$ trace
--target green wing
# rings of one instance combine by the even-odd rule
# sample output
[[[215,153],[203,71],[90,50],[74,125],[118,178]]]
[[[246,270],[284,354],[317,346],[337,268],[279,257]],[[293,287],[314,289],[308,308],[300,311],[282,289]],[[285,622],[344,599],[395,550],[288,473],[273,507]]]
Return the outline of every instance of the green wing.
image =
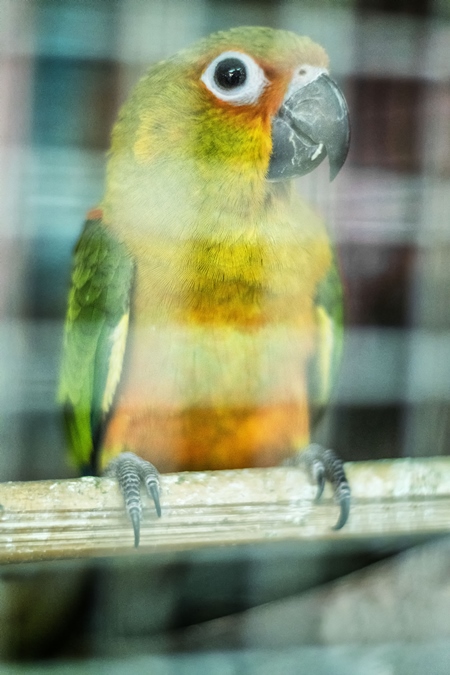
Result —
[[[330,397],[333,386],[337,378],[342,354],[343,338],[343,294],[340,276],[334,259],[330,270],[327,275],[319,285],[315,299],[316,317],[318,328],[318,336],[317,347],[309,365],[308,376],[308,394],[312,410],[312,421],[314,426]]]
[[[126,247],[110,235],[99,219],[87,221],[74,252],[74,260],[65,326],[59,391],[58,398],[64,407],[65,424],[72,455],[77,464],[85,467],[93,463],[95,450],[105,418],[112,404],[121,373],[127,337],[131,295],[134,272],[133,260]]]

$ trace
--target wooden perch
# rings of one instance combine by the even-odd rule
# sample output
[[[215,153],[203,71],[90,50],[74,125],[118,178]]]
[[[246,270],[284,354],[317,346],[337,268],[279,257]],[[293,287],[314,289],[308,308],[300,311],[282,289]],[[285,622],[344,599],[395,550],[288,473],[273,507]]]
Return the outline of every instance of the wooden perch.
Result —
[[[353,499],[350,520],[343,530],[336,532],[331,529],[339,516],[328,487],[320,504],[314,503],[315,490],[300,470],[289,468],[251,469],[246,470],[171,474],[162,476],[162,518],[158,520],[150,499],[145,496],[140,552],[185,550],[204,546],[287,540],[327,540],[377,536],[412,535],[448,532],[450,528],[450,458],[435,458],[353,463],[346,466]],[[112,479],[87,477],[76,480],[0,483],[0,562],[15,562],[133,552],[133,534],[117,485]]]

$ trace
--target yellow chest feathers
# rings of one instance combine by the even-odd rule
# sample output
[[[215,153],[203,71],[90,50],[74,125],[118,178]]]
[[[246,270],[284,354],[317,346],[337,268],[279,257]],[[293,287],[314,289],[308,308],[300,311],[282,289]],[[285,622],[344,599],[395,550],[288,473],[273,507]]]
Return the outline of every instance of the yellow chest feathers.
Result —
[[[238,326],[244,329],[277,323],[306,327],[311,320],[311,311],[318,284],[328,271],[332,255],[326,237],[318,236],[298,241],[268,242],[236,241],[229,243],[200,240],[171,241],[154,238],[141,242],[137,254],[137,275],[135,292],[134,315],[139,323],[151,324],[169,323],[223,325]]]

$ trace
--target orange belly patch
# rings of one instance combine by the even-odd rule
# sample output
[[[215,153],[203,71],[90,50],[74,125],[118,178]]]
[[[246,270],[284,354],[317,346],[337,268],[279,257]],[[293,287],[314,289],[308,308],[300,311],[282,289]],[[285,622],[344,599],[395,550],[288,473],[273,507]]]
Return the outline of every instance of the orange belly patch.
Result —
[[[309,442],[309,424],[308,407],[306,401],[303,406],[297,402],[255,407],[193,408],[181,411],[159,410],[143,410],[139,413],[122,407],[117,410],[108,425],[101,455],[102,469],[117,455],[124,450],[132,451],[155,464],[160,471],[213,470],[277,465],[285,458]]]

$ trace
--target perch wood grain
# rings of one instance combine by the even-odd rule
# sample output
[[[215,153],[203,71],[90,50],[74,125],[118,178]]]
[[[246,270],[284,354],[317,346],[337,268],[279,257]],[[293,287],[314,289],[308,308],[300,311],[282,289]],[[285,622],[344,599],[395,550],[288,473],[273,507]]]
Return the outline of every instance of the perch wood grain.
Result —
[[[336,532],[331,529],[339,514],[328,487],[320,504],[314,503],[315,491],[301,471],[293,468],[277,468],[171,474],[161,476],[163,517],[158,520],[150,499],[145,496],[140,548],[136,552],[189,550],[199,547],[273,541],[353,539],[363,537],[431,534],[450,531],[450,458],[434,458],[352,463],[345,466],[352,489],[352,507],[350,520],[343,530]],[[4,563],[125,553],[133,552],[133,533],[117,486],[112,479],[88,477],[74,480],[0,483],[0,562]]]

